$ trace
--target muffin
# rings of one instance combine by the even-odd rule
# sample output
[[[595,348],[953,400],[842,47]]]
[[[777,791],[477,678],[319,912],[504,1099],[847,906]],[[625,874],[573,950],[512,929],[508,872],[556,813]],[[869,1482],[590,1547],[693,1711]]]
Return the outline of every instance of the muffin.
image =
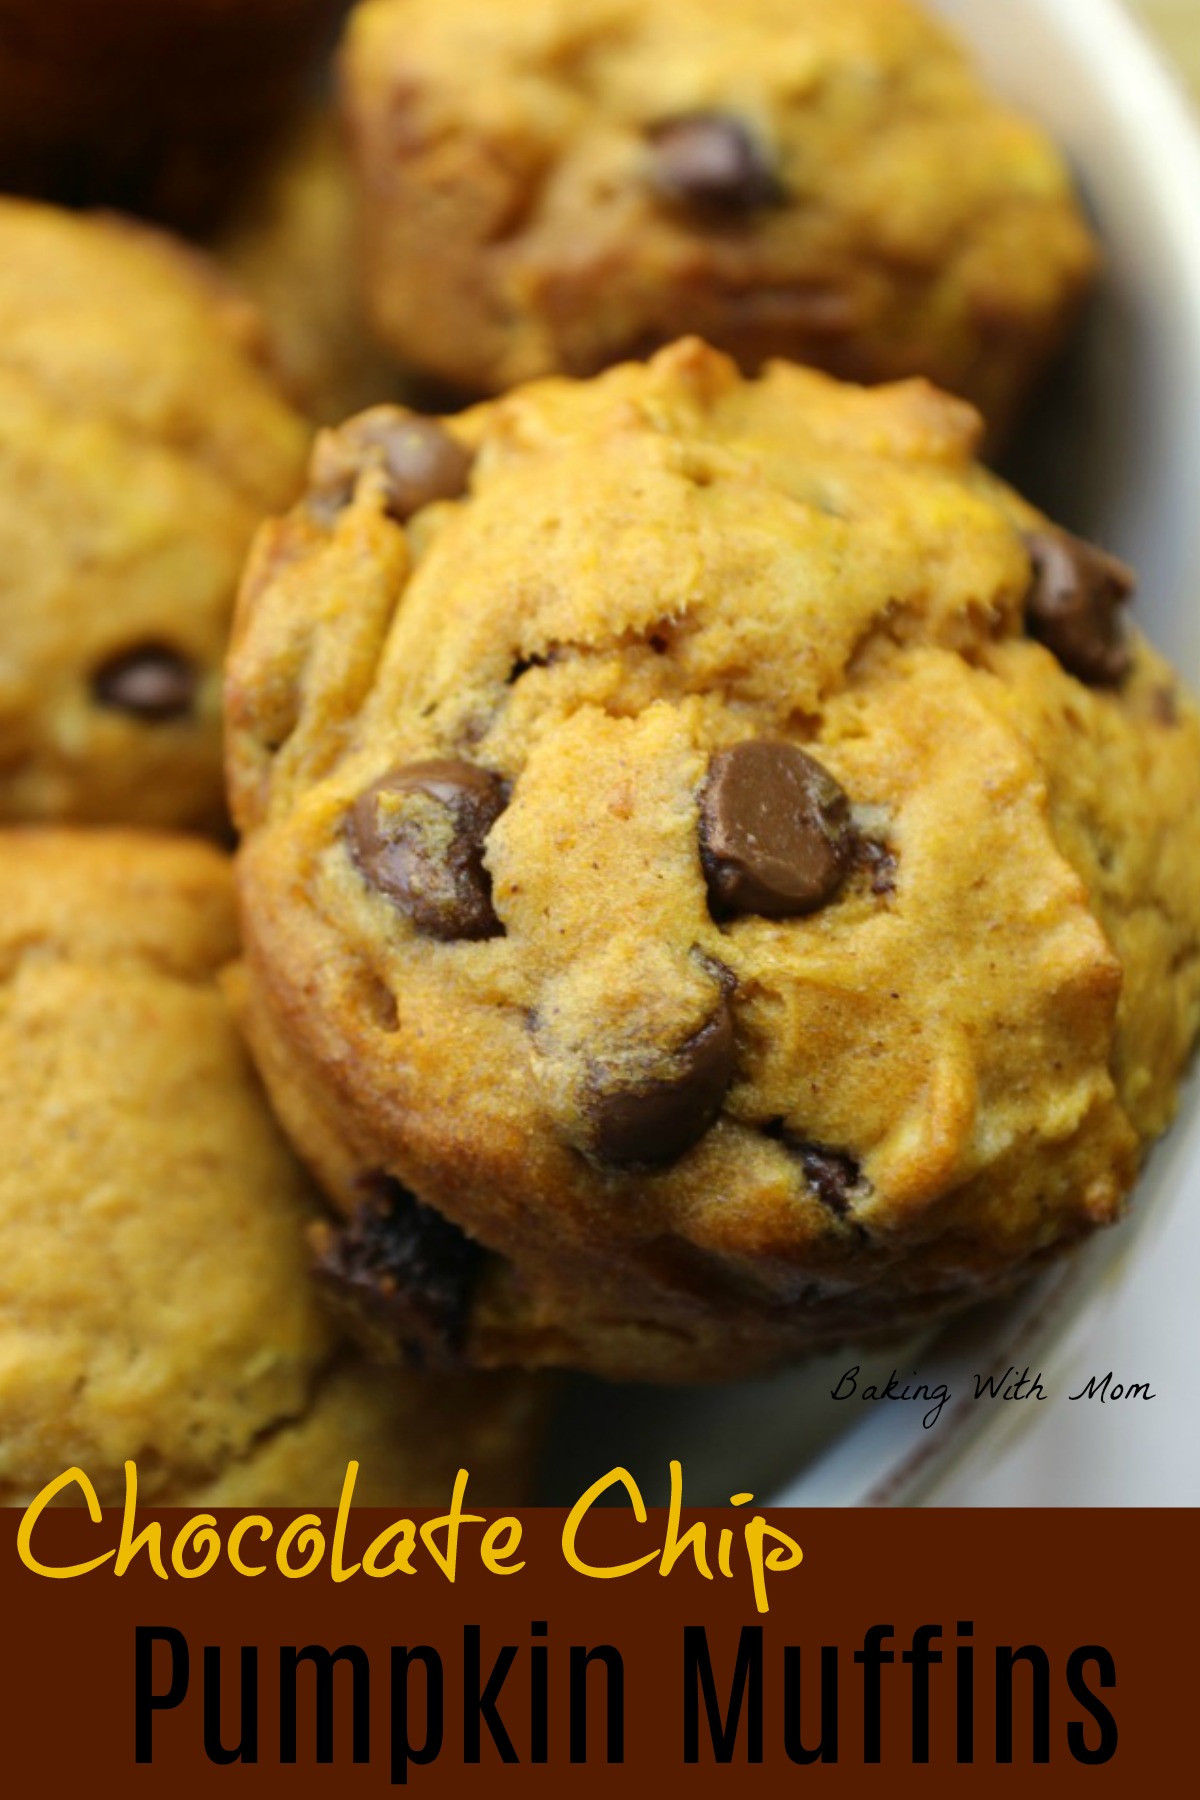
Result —
[[[253,532],[264,515],[290,503],[300,485],[310,429],[285,401],[267,366],[258,315],[199,254],[147,228],[112,217],[80,217],[24,202],[0,200],[0,802],[0,821],[65,820],[211,828],[224,818],[220,741],[220,671],[239,574]]]
[[[308,416],[331,425],[376,402],[402,398],[398,373],[368,331],[358,279],[356,218],[347,157],[336,119],[326,111],[313,111],[245,195],[227,229],[214,241],[214,254],[262,311],[270,332],[274,361],[296,404]]]
[[[477,1362],[568,1363],[609,1375],[679,1380],[746,1375],[818,1346],[917,1325],[1010,1283],[1122,1211],[1146,1147],[1168,1122],[1200,1014],[1200,721],[1166,664],[1124,621],[1134,579],[1118,560],[1053,526],[974,461],[978,416],[922,382],[859,390],[784,364],[749,382],[722,356],[692,341],[582,384],[552,379],[441,424],[379,409],[318,440],[308,500],[261,536],[242,595],[229,676],[230,749],[246,936],[244,1017],[281,1118],[348,1222],[328,1254],[336,1273],[386,1261],[387,1234],[423,1232],[457,1296],[435,1319],[419,1293],[391,1312],[399,1336],[446,1336]],[[368,1170],[389,1177],[388,1206],[359,1185]]]
[[[461,1465],[470,1470],[475,1498],[514,1499],[532,1422],[532,1389],[519,1378],[443,1377],[365,1368],[346,1347],[309,1276],[306,1231],[316,1211],[309,1185],[272,1120],[216,979],[237,948],[232,880],[226,859],[200,841],[115,832],[11,831],[0,835],[1,1115],[8,1151],[0,1168],[0,1504],[21,1505],[64,1469],[81,1466],[106,1504],[123,1497],[125,1460],[137,1462],[139,1497],[162,1504],[333,1504],[352,1457],[362,1464],[356,1498],[374,1504],[443,1502]]]
[[[350,19],[342,69],[367,227],[363,241],[370,306],[380,335],[407,364],[477,396],[552,372],[583,376],[693,331],[732,354],[747,371],[785,356],[860,382],[923,374],[976,402],[999,432],[1069,323],[1094,271],[1095,253],[1061,157],[1041,132],[990,98],[952,36],[906,0],[745,0],[508,0],[362,0]]]
[[[236,192],[249,162],[287,119],[346,5],[344,0],[41,0],[0,0],[0,187],[76,206],[113,205],[194,229],[212,223]]]

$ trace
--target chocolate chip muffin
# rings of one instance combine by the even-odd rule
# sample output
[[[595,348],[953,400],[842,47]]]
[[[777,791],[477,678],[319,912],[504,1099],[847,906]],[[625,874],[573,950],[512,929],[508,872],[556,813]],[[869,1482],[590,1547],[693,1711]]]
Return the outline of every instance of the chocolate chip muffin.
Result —
[[[553,379],[439,424],[385,409],[319,440],[308,500],[261,538],[241,600],[228,697],[247,942],[245,1017],[280,1116],[350,1223],[325,1253],[328,1274],[361,1296],[382,1266],[392,1331],[485,1361],[564,1362],[623,1376],[698,1380],[764,1369],[817,1345],[918,1324],[1011,1282],[1122,1211],[1146,1146],[1168,1123],[1200,1013],[1200,720],[1163,661],[1127,623],[1131,571],[1047,521],[974,461],[978,416],[921,382],[859,390],[784,364],[749,382],[722,356],[692,341],[584,384]]]
[[[329,111],[313,111],[248,189],[226,230],[213,243],[214,254],[258,306],[269,328],[274,361],[295,402],[308,417],[333,425],[373,403],[402,398],[400,376],[368,331],[358,277],[356,212],[347,156],[337,122]]]
[[[513,1500],[536,1401],[525,1381],[368,1369],[347,1350],[309,1275],[305,1233],[316,1211],[308,1183],[271,1118],[216,978],[237,949],[232,880],[226,859],[199,841],[112,832],[11,831],[0,834],[0,1117],[8,1150],[0,1167],[0,1504],[20,1504],[66,1468],[82,1466],[106,1502],[122,1497],[126,1459],[137,1461],[140,1495],[163,1503],[328,1504],[336,1500],[349,1458],[362,1464],[358,1498],[381,1504],[443,1502],[460,1464],[471,1471],[478,1497]]]
[[[263,515],[289,503],[300,485],[310,430],[284,400],[266,365],[258,317],[203,257],[163,235],[114,218],[83,218],[23,202],[0,201],[0,809],[0,820],[110,821],[208,828],[224,818],[220,741],[220,672],[238,578],[252,534]]]
[[[381,336],[414,367],[478,395],[557,371],[580,377],[693,331],[733,354],[747,371],[778,355],[867,382],[921,373],[976,401],[999,431],[1069,322],[1094,270],[1095,254],[1061,157],[1040,131],[991,99],[953,38],[905,0],[522,0],[362,0],[351,19],[342,68],[368,230],[363,240],[371,305]]]
[[[250,163],[287,119],[348,0],[100,0],[0,0],[0,187],[76,206],[112,205],[195,229],[212,223],[238,190]]]

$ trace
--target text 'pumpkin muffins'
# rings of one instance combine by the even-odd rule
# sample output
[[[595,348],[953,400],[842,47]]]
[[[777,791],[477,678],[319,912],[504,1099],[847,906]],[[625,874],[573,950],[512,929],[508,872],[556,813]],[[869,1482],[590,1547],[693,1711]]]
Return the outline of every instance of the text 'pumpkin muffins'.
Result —
[[[162,1504],[335,1504],[351,1458],[362,1464],[356,1498],[367,1503],[441,1504],[460,1466],[471,1471],[476,1498],[511,1502],[518,1494],[538,1401],[528,1381],[367,1368],[345,1347],[310,1277],[306,1234],[318,1210],[308,1182],[271,1117],[216,978],[237,949],[233,886],[228,862],[202,842],[133,833],[0,832],[0,1118],[8,1147],[0,1173],[0,1504],[21,1505],[67,1468],[81,1466],[106,1504],[123,1498],[125,1460],[137,1462],[139,1495]]]
[[[477,395],[553,372],[582,376],[693,331],[732,353],[748,371],[779,355],[866,382],[922,374],[975,401],[999,431],[1070,321],[1093,273],[1096,255],[1061,156],[1042,132],[991,98],[953,37],[907,0],[505,0],[362,0],[351,17],[343,59],[344,93],[360,177],[368,296],[380,335],[412,367]]]
[[[286,402],[265,365],[258,317],[203,257],[162,233],[109,216],[82,217],[21,202],[0,201],[0,821],[45,820],[214,828],[224,819],[220,734],[221,668],[239,574],[254,530],[264,515],[290,503],[300,484],[309,430]]]
[[[607,1373],[675,1378],[733,1376],[849,1335],[894,1330],[993,1291],[1121,1211],[1146,1145],[1167,1124],[1200,1013],[1200,723],[1167,666],[1125,623],[1133,576],[1115,559],[1055,528],[974,461],[977,416],[919,381],[870,392],[783,364],[748,383],[724,357],[692,341],[584,384],[549,380],[441,424],[382,408],[319,440],[308,501],[263,534],[244,589],[229,682],[232,771],[247,944],[245,1019],[284,1123],[352,1224],[331,1258],[345,1276],[381,1254],[387,1219],[360,1211],[364,1174],[389,1176],[393,1229],[453,1274],[455,1304],[393,1306],[397,1333],[442,1338],[480,1361],[571,1362]]]

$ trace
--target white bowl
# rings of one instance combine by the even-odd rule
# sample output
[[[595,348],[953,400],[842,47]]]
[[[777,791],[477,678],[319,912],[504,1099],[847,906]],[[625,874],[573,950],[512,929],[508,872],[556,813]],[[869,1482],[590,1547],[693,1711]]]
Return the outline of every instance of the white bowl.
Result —
[[[1200,140],[1180,89],[1116,0],[932,0],[971,45],[996,86],[1048,127],[1072,157],[1106,250],[1104,286],[1074,355],[1040,406],[1014,465],[1013,476],[1048,512],[1127,557],[1141,572],[1138,623],[1200,689]],[[574,1382],[564,1411],[548,1498],[573,1496],[602,1471],[619,1463],[635,1470],[648,1500],[663,1500],[668,1459],[682,1459],[689,1503],[718,1505],[739,1489],[789,1505],[896,1504],[921,1499],[991,1433],[1028,1409],[977,1404],[971,1396],[974,1373],[1030,1365],[1048,1375],[1063,1363],[1097,1309],[1175,1208],[1200,1211],[1200,1084],[1191,1083],[1172,1133],[1151,1159],[1128,1219],[1007,1301],[974,1312],[935,1338],[862,1359],[861,1386],[889,1375],[946,1383],[954,1395],[932,1430],[921,1427],[922,1406],[835,1404],[829,1392],[856,1354],[823,1358],[769,1381],[710,1391],[635,1389]]]

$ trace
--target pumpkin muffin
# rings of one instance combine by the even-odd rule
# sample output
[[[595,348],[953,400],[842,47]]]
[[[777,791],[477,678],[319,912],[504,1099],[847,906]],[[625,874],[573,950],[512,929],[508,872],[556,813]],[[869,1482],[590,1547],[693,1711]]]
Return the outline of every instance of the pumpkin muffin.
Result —
[[[990,96],[953,36],[905,0],[507,0],[362,0],[349,21],[342,75],[367,228],[363,240],[370,305],[380,336],[414,369],[479,396],[555,371],[582,377],[692,331],[732,353],[748,372],[775,356],[812,364],[859,382],[922,374],[976,402],[999,434],[1068,325],[1093,274],[1096,254],[1061,156],[1042,131]]]
[[[162,233],[110,216],[81,217],[26,202],[0,201],[0,821],[59,820],[216,828],[224,817],[220,737],[221,668],[240,570],[256,526],[266,514],[290,503],[300,485],[310,430],[284,398],[265,360],[265,342],[257,315],[208,260]]]
[[[1134,578],[1123,563],[1054,526],[977,463],[978,416],[921,382],[859,390],[781,363],[749,382],[722,356],[692,341],[584,384],[553,379],[441,423],[382,408],[318,440],[308,499],[262,536],[243,591],[229,684],[230,751],[247,947],[241,1008],[280,1117],[349,1222],[325,1250],[328,1272],[361,1295],[382,1267],[394,1332],[484,1362],[562,1362],[622,1376],[711,1379],[762,1370],[821,1344],[913,1326],[998,1290],[1122,1212],[1147,1146],[1169,1121],[1200,1014],[1200,720],[1164,662],[1125,621]],[[402,1292],[415,1241],[444,1281]]]
[[[269,1112],[216,978],[238,945],[230,868],[218,851],[196,840],[112,832],[10,831],[0,834],[0,1115],[10,1149],[0,1169],[0,1504],[21,1505],[64,1470],[81,1466],[106,1504],[122,1498],[125,1460],[137,1462],[139,1497],[162,1504],[334,1504],[351,1458],[361,1463],[356,1499],[374,1504],[443,1502],[461,1465],[470,1471],[475,1498],[512,1501],[520,1488],[537,1398],[527,1381],[367,1368],[345,1345],[307,1269],[315,1197]]]

